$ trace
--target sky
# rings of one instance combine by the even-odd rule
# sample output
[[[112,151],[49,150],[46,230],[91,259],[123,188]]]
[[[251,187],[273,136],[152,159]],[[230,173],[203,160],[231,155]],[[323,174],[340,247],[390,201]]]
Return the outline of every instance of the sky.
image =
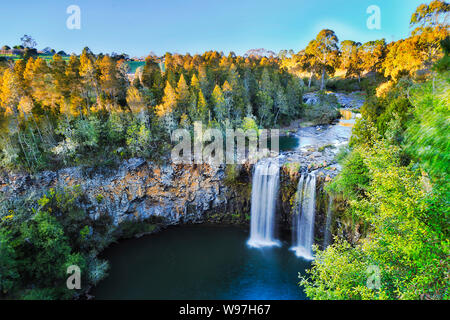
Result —
[[[25,34],[31,35],[36,41],[38,50],[49,47],[69,53],[79,53],[86,45],[95,53],[126,53],[132,56],[147,56],[151,51],[161,56],[164,52],[197,54],[209,50],[222,51],[226,54],[232,50],[237,54],[244,54],[248,49],[265,48],[277,53],[283,49],[292,49],[297,52],[306,47],[309,41],[315,37],[320,30],[325,28],[334,30],[340,40],[352,40],[363,42],[384,38],[389,42],[407,37],[410,32],[409,23],[411,15],[419,4],[430,1],[422,0],[229,0],[224,1],[212,0],[67,0],[26,0],[18,1],[0,0],[0,46],[20,44],[20,38]],[[69,5],[77,5],[80,9],[80,29],[68,29],[66,22],[70,15],[66,12]],[[367,8],[373,5],[380,7],[380,30],[367,28],[367,21],[371,15],[366,12]]]

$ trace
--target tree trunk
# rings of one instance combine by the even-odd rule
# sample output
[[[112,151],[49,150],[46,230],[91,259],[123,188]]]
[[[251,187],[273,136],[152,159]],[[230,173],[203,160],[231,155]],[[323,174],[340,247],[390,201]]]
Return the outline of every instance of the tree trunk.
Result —
[[[43,140],[43,138],[40,130],[38,125],[36,121],[33,113],[31,113],[32,118],[35,125],[37,129],[39,135],[41,139],[42,142]]]
[[[313,75],[313,71],[312,73],[311,71],[309,79],[308,88],[311,88],[311,84]]]
[[[279,107],[275,117],[274,124],[278,123],[277,122],[277,121],[280,111]]]
[[[325,67],[322,68],[322,73],[321,86],[321,90],[324,90],[325,88]]]
[[[21,147],[23,153],[29,168],[31,169],[30,161],[29,160],[26,152],[24,147],[23,146],[22,140],[21,139],[20,130],[18,127],[18,137],[19,143]]]
[[[46,118],[50,132],[47,131],[47,135],[49,136],[52,141],[50,141],[54,144],[52,145],[56,145],[56,142],[53,136],[54,132],[55,132],[53,127],[47,114],[46,113]]]

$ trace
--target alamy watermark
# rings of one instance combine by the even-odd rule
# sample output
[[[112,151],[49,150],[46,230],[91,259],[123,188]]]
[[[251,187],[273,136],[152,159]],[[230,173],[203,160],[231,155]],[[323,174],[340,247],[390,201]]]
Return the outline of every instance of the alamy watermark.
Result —
[[[67,274],[71,275],[67,278],[66,285],[69,290],[77,289],[77,290],[81,289],[81,272],[80,268],[76,265],[72,265],[67,268]]]
[[[79,6],[77,5],[71,5],[67,8],[66,13],[70,15],[67,19],[66,21],[66,25],[68,29],[73,30],[77,29],[77,30],[81,29],[81,10]]]
[[[368,29],[371,30],[381,30],[381,10],[379,6],[375,5],[372,5],[367,8],[366,13],[370,15],[367,20],[366,24]]]
[[[366,273],[369,275],[366,284],[368,288],[373,290],[377,290],[381,289],[381,272],[379,266],[375,265],[371,265],[367,267]]]

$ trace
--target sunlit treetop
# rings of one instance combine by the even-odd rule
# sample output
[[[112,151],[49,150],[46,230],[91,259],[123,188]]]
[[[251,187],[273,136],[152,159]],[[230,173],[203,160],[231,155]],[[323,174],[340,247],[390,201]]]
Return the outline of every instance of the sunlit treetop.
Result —
[[[412,16],[411,18],[410,25],[412,27],[416,27],[413,33],[421,32],[423,29],[436,27],[439,26],[444,26],[448,28],[448,16],[450,9],[450,4],[444,1],[440,0],[433,0],[429,5],[425,4],[420,5]]]

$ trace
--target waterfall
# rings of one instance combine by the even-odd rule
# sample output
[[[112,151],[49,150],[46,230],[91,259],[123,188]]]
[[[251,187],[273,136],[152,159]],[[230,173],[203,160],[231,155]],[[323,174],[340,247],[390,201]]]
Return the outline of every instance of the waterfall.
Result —
[[[252,182],[251,215],[251,223],[250,238],[247,244],[252,247],[279,246],[280,244],[274,237],[275,216],[276,202],[278,194],[279,180],[279,168],[278,159],[263,159],[255,165]]]
[[[329,201],[327,210],[326,221],[325,229],[324,234],[324,239],[323,248],[325,249],[330,245],[331,231],[332,216],[333,214],[332,210],[333,198],[332,196],[329,196]]]
[[[293,230],[293,241],[295,246],[290,249],[294,251],[298,257],[302,257],[306,259],[312,260],[313,258],[312,246],[314,237],[315,202],[316,184],[316,177],[314,173],[310,174],[302,175],[298,183],[297,196],[297,208],[293,222],[294,227]]]

